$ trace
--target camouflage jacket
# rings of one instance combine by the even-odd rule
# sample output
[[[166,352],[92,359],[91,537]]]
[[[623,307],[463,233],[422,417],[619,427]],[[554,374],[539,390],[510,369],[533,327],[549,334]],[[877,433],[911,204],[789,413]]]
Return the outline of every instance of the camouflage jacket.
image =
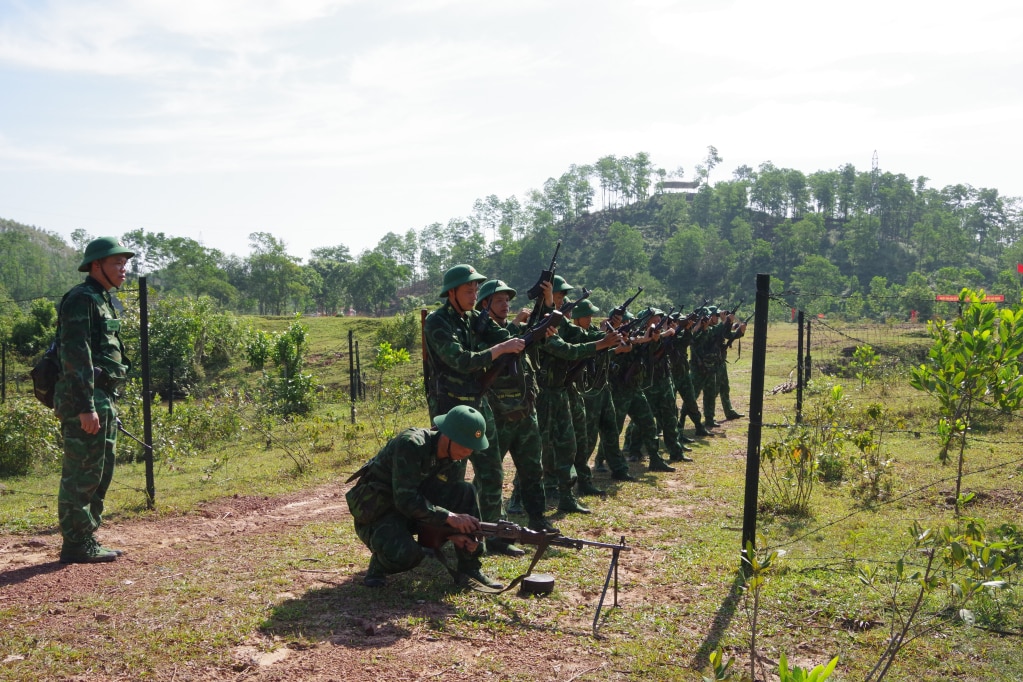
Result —
[[[430,525],[444,525],[450,511],[433,504],[423,496],[419,488],[428,480],[437,479],[443,482],[459,480],[459,463],[447,458],[442,459],[437,456],[438,443],[441,435],[438,431],[420,428],[411,428],[402,432],[388,442],[354,477],[359,477],[359,482],[345,495],[355,524],[369,524],[394,511],[414,521]]]
[[[125,382],[131,363],[125,356],[119,333],[121,325],[108,292],[93,278],[87,277],[85,281],[68,292],[61,304],[58,316],[58,348],[61,373],[56,386],[54,399],[56,413],[61,419],[95,411],[94,392],[97,388],[111,394]]]
[[[442,307],[426,316],[424,330],[431,370],[431,376],[429,390],[431,394],[448,394],[452,396],[478,397],[480,390],[477,374],[491,366],[492,358],[489,348],[513,337],[511,333],[490,320],[485,323],[482,333],[475,332],[473,328],[480,311],[469,310],[464,317],[460,315],[447,301]]]
[[[488,402],[496,418],[509,421],[519,419],[529,414],[534,408],[534,403],[539,392],[533,360],[528,353],[524,353],[513,366],[515,371],[502,374],[493,383],[488,394]],[[504,325],[498,324],[515,336],[519,335],[526,329],[526,325],[506,321]]]
[[[539,347],[540,367],[538,371],[538,380],[541,388],[566,388],[566,380],[569,369],[576,361],[594,356],[597,352],[596,347],[597,341],[586,341],[584,330],[575,325],[562,322],[558,328],[558,333],[546,339]],[[566,340],[565,336],[573,340]]]

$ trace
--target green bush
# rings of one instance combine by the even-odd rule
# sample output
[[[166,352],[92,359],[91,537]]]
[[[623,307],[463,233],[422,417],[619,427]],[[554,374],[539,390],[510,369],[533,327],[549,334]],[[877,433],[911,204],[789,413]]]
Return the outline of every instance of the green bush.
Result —
[[[33,398],[12,398],[0,407],[0,477],[20,476],[31,472],[36,466],[47,467],[54,466],[61,461],[63,445],[59,422],[51,411]]]
[[[314,383],[312,375],[302,373],[306,353],[308,349],[307,332],[306,327],[296,320],[289,327],[286,331],[275,336],[271,352],[271,357],[277,369],[278,376],[264,375],[263,383],[265,402],[265,407],[272,413],[285,417],[307,414],[312,408]]]
[[[202,399],[191,397],[175,404],[173,414],[157,405],[152,413],[154,458],[188,457],[212,448],[221,443],[237,438],[243,428],[241,413],[244,401],[237,393],[214,393]],[[141,440],[144,434],[143,414],[140,382],[134,380],[126,386],[124,398],[119,402],[122,420],[126,429]],[[122,435],[118,441],[117,453],[119,461],[131,461],[141,459],[144,453],[142,446]]]
[[[411,352],[420,343],[421,335],[419,316],[419,310],[410,310],[383,322],[377,332],[377,340],[378,344],[386,343],[396,349],[404,349]]]

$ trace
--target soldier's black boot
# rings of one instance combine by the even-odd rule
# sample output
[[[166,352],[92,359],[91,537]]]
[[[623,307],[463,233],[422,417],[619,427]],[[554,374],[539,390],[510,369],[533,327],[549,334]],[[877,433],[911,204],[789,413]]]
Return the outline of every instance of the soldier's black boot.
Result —
[[[382,567],[379,563],[375,555],[371,557],[368,569],[363,581],[364,586],[374,588],[382,587],[386,585],[386,575]]]
[[[649,470],[653,472],[674,472],[675,468],[670,466],[661,458],[659,454],[651,455],[650,459]]]
[[[60,563],[98,563],[115,561],[119,555],[115,552],[101,547],[94,537],[90,535],[83,542],[70,542],[64,539],[59,559]]]
[[[530,529],[539,532],[560,534],[560,531],[550,523],[548,519],[542,515],[537,516],[530,516],[527,526]]]
[[[579,496],[602,496],[606,495],[606,491],[597,487],[588,479],[579,479],[577,483],[577,488]]]
[[[567,513],[575,513],[590,514],[591,510],[579,502],[572,490],[572,483],[561,487],[558,510]]]

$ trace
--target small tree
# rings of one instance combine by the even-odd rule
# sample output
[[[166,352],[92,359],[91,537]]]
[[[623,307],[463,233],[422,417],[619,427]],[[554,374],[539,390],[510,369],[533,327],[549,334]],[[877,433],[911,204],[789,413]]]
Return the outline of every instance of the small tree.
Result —
[[[963,289],[960,295],[961,316],[951,322],[940,320],[928,321],[928,329],[934,339],[927,362],[913,370],[911,385],[934,396],[939,402],[941,416],[937,425],[940,447],[938,458],[944,465],[950,461],[950,452],[955,451],[958,462],[955,495],[958,514],[962,505],[961,488],[968,436],[979,407],[986,405],[1008,412],[1018,409],[1023,398],[1023,379],[1020,375],[1020,355],[1023,351],[1023,308],[997,310],[996,304],[983,302],[985,292]]]

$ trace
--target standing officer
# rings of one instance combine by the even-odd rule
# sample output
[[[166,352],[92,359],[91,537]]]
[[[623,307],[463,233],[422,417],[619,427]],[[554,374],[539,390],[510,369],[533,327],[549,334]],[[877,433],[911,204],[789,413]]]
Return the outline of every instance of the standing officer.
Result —
[[[102,522],[105,495],[111,482],[114,468],[117,422],[115,399],[126,380],[130,365],[119,337],[120,324],[110,292],[125,283],[127,261],[135,254],[113,237],[103,237],[88,243],[78,271],[89,273],[84,282],[70,290],[63,299],[58,314],[57,339],[61,373],[56,385],[54,399],[56,416],[60,419],[64,445],[61,479],[58,494],[58,518],[63,540],[60,563],[93,563],[114,561],[122,552],[102,547],[93,535]]]
[[[450,537],[456,549],[458,574],[494,589],[500,589],[502,584],[482,573],[480,559],[481,547],[468,535],[479,529],[479,509],[474,487],[462,479],[464,472],[462,461],[473,453],[487,450],[486,422],[479,410],[466,406],[458,406],[434,419],[435,429],[409,428],[389,441],[376,456],[349,479],[359,481],[346,495],[357,535],[373,554],[363,583],[368,587],[383,587],[386,582],[386,575],[411,570],[423,560],[425,553],[414,537],[418,525],[451,527],[457,533]]]
[[[434,417],[444,414],[457,405],[469,405],[479,410],[486,422],[485,432],[489,446],[471,456],[479,499],[481,520],[493,523],[502,519],[503,472],[502,459],[494,417],[486,397],[481,392],[478,376],[504,353],[520,353],[525,345],[522,339],[515,338],[507,331],[474,309],[480,283],[487,278],[466,263],[451,268],[445,273],[440,297],[446,301],[440,308],[427,316],[424,325],[424,334],[431,374],[428,380],[430,414]],[[501,538],[487,542],[488,551],[521,556],[525,552]]]

